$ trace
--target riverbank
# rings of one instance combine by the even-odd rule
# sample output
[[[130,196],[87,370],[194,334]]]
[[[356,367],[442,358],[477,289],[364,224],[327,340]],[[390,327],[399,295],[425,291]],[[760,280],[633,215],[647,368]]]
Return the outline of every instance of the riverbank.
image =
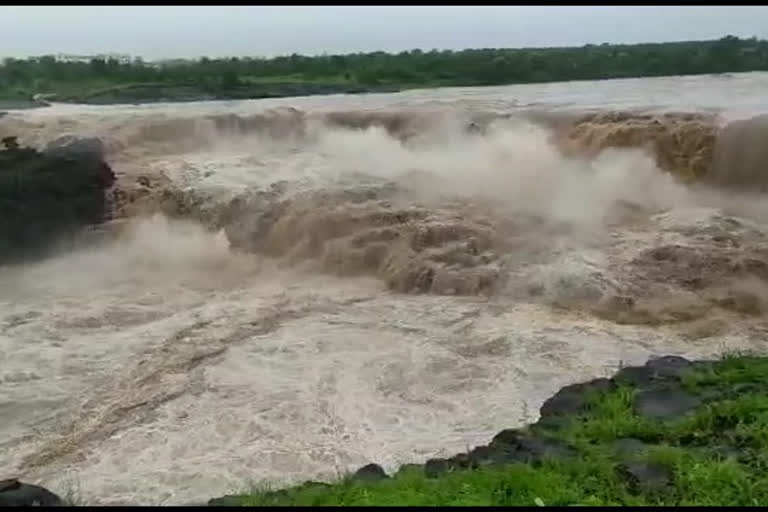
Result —
[[[49,106],[49,102],[95,105],[105,105],[194,102],[209,101],[244,100],[342,94],[390,93],[399,92],[402,88],[390,86],[367,86],[344,83],[271,82],[250,84],[212,90],[200,84],[173,84],[141,83],[94,89],[84,88],[62,94],[58,93],[47,94],[45,101],[30,99],[0,100],[0,110],[21,110]]]
[[[768,358],[741,355],[725,357],[721,360],[692,362],[673,355],[650,361],[643,367],[624,367],[613,377],[565,387],[543,404],[539,421],[525,428],[505,430],[497,434],[489,444],[447,459],[431,459],[423,465],[406,465],[390,478],[378,466],[372,464],[333,484],[308,482],[300,486],[276,491],[262,490],[210,500],[209,505],[334,505],[357,506],[398,505],[444,506],[535,505],[658,505],[677,506],[704,505],[763,505],[768,503],[768,480],[763,469],[768,461]]]
[[[128,103],[141,104],[146,103],[235,100],[262,99],[319,95],[378,93],[399,92],[399,88],[389,87],[371,87],[349,84],[286,82],[244,85],[218,90],[207,90],[203,87],[195,85],[137,84],[75,94],[56,98],[58,102],[101,105]]]

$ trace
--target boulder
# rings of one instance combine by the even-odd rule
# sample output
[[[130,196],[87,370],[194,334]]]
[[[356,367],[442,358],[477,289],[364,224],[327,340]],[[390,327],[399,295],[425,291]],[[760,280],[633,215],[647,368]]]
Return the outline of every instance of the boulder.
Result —
[[[352,478],[353,480],[358,481],[367,482],[383,480],[389,478],[388,476],[381,466],[374,464],[369,464],[362,467],[356,471]]]
[[[63,505],[61,498],[52,492],[42,487],[21,482],[16,479],[0,480],[0,507],[11,506],[56,506]]]
[[[585,409],[588,397],[592,393],[608,392],[613,390],[616,386],[611,380],[603,378],[599,378],[585,383],[579,383],[566,386],[561,389],[553,396],[546,400],[540,409],[540,416],[544,419],[554,417],[581,413]]]
[[[0,149],[0,263],[39,256],[58,241],[88,225],[100,224],[110,216],[106,192],[115,182],[115,176],[108,164],[103,160],[103,148],[93,139],[75,139],[61,140],[42,152],[20,146],[15,136],[2,139],[4,149]]]
[[[43,152],[45,155],[55,157],[68,157],[80,159],[89,158],[100,160],[104,160],[106,149],[102,140],[96,137],[79,137],[72,135],[65,135],[54,140],[48,143]]]

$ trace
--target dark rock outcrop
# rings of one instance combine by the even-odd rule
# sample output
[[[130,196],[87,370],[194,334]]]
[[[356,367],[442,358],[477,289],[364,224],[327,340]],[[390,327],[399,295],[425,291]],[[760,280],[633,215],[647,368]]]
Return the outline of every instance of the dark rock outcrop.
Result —
[[[240,505],[240,495],[226,495],[224,496],[210,499],[207,504],[209,506],[219,507],[221,506],[225,507],[238,506]]]
[[[615,389],[615,383],[608,379],[600,378],[586,383],[579,383],[567,386],[558,391],[555,395],[545,401],[540,410],[540,414],[542,418],[547,418],[581,413],[585,406],[590,393],[601,392],[606,392]]]
[[[462,453],[446,459],[429,459],[423,468],[427,477],[436,477],[446,473],[466,469],[473,469],[489,466],[500,466],[517,463],[524,463],[537,464],[547,458],[561,458],[573,456],[577,453],[573,448],[558,440],[544,437],[539,437],[517,430],[509,429],[498,433],[487,446],[477,446],[468,453]]]
[[[693,367],[691,362],[679,356],[665,356],[660,358],[651,358],[644,366],[630,367],[622,368],[612,379],[615,383],[630,386],[640,390],[646,390],[661,389],[677,383]]]
[[[23,483],[15,479],[9,479],[0,481],[0,507],[11,506],[58,506],[64,504],[60,497],[48,490],[42,487],[30,484]]]
[[[106,149],[101,139],[94,137],[79,137],[71,135],[65,135],[54,140],[47,144],[44,150],[45,155],[53,157],[68,157],[82,159],[88,159],[100,161],[104,160]]]
[[[356,471],[352,478],[353,480],[370,482],[368,481],[374,481],[383,480],[389,478],[381,466],[374,464],[369,464],[362,467]]]
[[[647,462],[631,462],[617,466],[616,471],[626,483],[629,490],[633,493],[638,493],[644,490],[659,491],[668,486],[672,480],[672,471],[667,467],[659,463]]]
[[[5,149],[0,149],[0,262],[7,262],[41,255],[59,240],[74,233],[84,226],[101,223],[108,217],[109,207],[105,192],[115,183],[115,175],[103,158],[103,148],[97,139],[80,139],[72,137],[58,140],[43,152],[20,146],[15,137],[6,137],[2,142]]]

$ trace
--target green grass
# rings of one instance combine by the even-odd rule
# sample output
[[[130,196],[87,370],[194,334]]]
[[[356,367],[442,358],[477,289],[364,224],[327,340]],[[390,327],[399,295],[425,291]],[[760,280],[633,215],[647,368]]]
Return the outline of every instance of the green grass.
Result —
[[[694,415],[675,421],[648,420],[637,416],[633,411],[634,390],[622,387],[613,392],[594,396],[586,413],[550,427],[534,427],[540,435],[549,435],[568,442],[578,450],[579,456],[571,459],[545,461],[535,465],[519,464],[501,468],[457,471],[438,478],[426,478],[419,468],[398,473],[392,479],[369,483],[357,482],[348,477],[329,486],[305,485],[279,491],[260,489],[230,499],[230,503],[241,505],[350,505],[457,505],[461,506],[484,505],[768,505],[768,358],[733,355],[687,375],[682,384],[685,389],[702,397],[704,404]],[[635,454],[633,458],[662,464],[672,470],[672,483],[664,490],[631,490],[616,471],[619,460],[611,447],[611,441],[628,437],[640,439],[652,446],[646,451]],[[723,455],[723,447],[729,448],[734,455]]]

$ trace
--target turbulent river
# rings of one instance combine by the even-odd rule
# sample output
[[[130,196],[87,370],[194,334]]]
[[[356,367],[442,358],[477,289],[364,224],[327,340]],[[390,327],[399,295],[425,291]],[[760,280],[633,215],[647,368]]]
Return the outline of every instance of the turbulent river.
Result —
[[[0,267],[0,465],[4,472],[93,504],[185,504],[266,483],[284,485],[309,479],[330,479],[371,461],[390,469],[487,442],[497,431],[535,420],[541,403],[563,385],[612,373],[623,364],[638,364],[657,353],[706,358],[730,350],[768,351],[768,205],[757,190],[768,178],[743,170],[737,189],[723,185],[759,139],[743,131],[712,157],[715,133],[727,124],[763,113],[768,74],[752,74],[413,91],[393,94],[134,106],[64,106],[10,113],[0,120],[0,135],[17,134],[22,143],[38,146],[66,133],[103,139],[122,192],[115,200],[118,218],[86,241],[37,263]],[[719,162],[709,183],[694,180],[711,159]]]

